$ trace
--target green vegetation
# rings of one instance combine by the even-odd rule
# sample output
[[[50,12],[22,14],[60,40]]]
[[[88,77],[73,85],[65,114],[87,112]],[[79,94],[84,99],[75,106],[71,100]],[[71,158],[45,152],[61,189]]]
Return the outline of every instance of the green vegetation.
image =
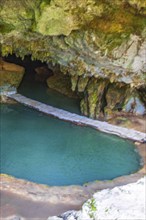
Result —
[[[87,204],[89,209],[89,213],[88,213],[90,217],[90,218],[94,220],[95,219],[94,216],[94,212],[97,211],[96,202],[94,198],[93,198],[90,200],[89,201]]]
[[[145,94],[145,73],[143,65],[144,61],[144,45],[146,34],[146,6],[144,0],[130,0],[126,1],[116,0],[112,1],[108,0],[79,0],[77,4],[76,1],[61,0],[1,0],[0,5],[0,11],[1,15],[0,22],[0,53],[4,56],[11,54],[15,54],[23,59],[25,55],[31,55],[32,60],[39,60],[50,63],[54,66],[58,67],[60,73],[69,75],[70,84],[70,88],[82,96],[81,107],[82,113],[94,118],[98,118],[100,114],[105,112],[108,116],[114,109],[115,111],[119,101],[122,109],[124,98],[122,95],[123,90],[130,93],[134,90],[139,94],[142,101],[146,98],[141,94]],[[109,84],[113,85],[108,89]],[[116,98],[112,100],[112,95]],[[121,87],[121,82],[123,85],[123,89]]]

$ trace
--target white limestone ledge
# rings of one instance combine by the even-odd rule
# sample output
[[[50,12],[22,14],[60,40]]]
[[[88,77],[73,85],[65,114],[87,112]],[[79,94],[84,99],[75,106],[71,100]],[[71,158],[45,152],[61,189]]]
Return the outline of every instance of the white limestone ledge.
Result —
[[[84,116],[78,115],[74,113],[71,113],[67,111],[53,107],[49,105],[42,103],[38,101],[33,100],[24,96],[20,94],[16,93],[17,94],[7,94],[7,98],[8,97],[24,105],[37,110],[48,115],[50,115],[65,121],[67,121],[80,125],[84,126],[88,126],[96,129],[103,132],[115,135],[135,141],[142,142],[140,143],[145,143],[146,141],[146,134],[135,130],[121,127],[109,124],[109,123],[91,119]]]
[[[145,220],[146,218],[145,198],[146,176],[135,183],[134,183],[119,187],[116,187],[110,190],[108,189],[103,190],[99,192],[96,192],[90,200],[89,200],[83,205],[81,210],[77,212],[75,211],[69,211],[59,216],[49,217],[48,220]]]

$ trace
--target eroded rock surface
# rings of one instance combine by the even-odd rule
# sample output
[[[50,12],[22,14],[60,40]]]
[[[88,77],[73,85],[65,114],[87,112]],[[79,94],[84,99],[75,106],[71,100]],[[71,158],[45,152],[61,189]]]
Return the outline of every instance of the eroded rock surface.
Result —
[[[8,94],[12,94],[16,93],[16,91],[22,80],[25,70],[24,68],[18,65],[16,65],[12,63],[4,62],[1,58],[0,61],[0,103],[14,103],[5,96]]]
[[[146,177],[142,178],[138,182],[119,187],[116,187],[112,189],[106,189],[101,191],[94,194],[93,197],[84,204],[81,211],[77,212],[73,211],[69,211],[57,217],[49,217],[48,220],[83,220],[87,219],[90,220],[105,219],[109,220],[113,219],[122,220],[144,220],[145,218],[145,191]]]
[[[76,94],[71,90],[71,86],[70,77],[68,75],[58,74],[60,73],[56,74],[52,76],[47,79],[47,83],[48,87],[61,93],[69,97],[73,98],[77,98]]]
[[[73,91],[80,94],[82,98],[81,103],[81,110],[84,114],[94,118],[104,117],[108,117],[115,114],[119,111],[125,111],[125,106],[129,97],[133,95],[137,98],[139,103],[142,102],[144,109],[143,113],[139,110],[131,109],[132,114],[145,114],[146,84],[146,58],[145,54],[146,48],[146,5],[144,0],[131,0],[125,1],[116,0],[112,1],[106,0],[79,0],[78,2],[65,0],[60,1],[58,0],[19,0],[1,0],[0,5],[0,11],[1,15],[0,22],[0,39],[1,45],[0,50],[3,57],[13,53],[23,58],[26,55],[31,55],[32,59],[36,59],[47,62],[49,66],[58,66],[60,73],[68,75],[71,80],[71,87]]]

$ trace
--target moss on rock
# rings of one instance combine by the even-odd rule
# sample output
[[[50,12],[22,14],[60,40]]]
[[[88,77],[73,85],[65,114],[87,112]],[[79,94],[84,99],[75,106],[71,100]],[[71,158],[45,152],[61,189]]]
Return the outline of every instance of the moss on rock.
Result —
[[[60,80],[62,76],[58,76],[59,82],[56,75],[50,79],[50,85],[62,92],[66,88],[84,94],[84,98],[81,102],[81,109],[83,113],[92,117],[98,117],[101,110],[104,112],[104,107],[108,115],[115,109],[118,98],[121,104],[123,97],[122,92],[122,88],[116,85],[124,84],[131,92],[133,88],[139,91],[139,94],[143,94],[145,86],[145,75],[146,71],[145,60],[146,36],[146,9],[145,0],[116,0],[112,1],[108,0],[78,0],[78,2],[71,0],[16,0],[0,0],[0,52],[3,57],[13,53],[19,56],[23,59],[25,55],[31,55],[32,59],[40,60],[59,67],[62,73],[66,74],[69,82],[65,85],[64,80]],[[141,99],[144,104],[145,101],[145,96],[141,95]],[[115,97],[115,103],[112,99],[113,93]],[[111,83],[108,90],[106,84]],[[67,90],[64,94],[68,94]]]
[[[89,78],[87,77],[79,77],[78,84],[78,92],[84,92],[84,91],[86,88],[88,84],[89,80]]]
[[[115,83],[117,84],[110,83],[108,87],[108,89],[106,93],[106,102],[107,104],[105,108],[104,109],[105,114],[107,118],[111,117],[117,112],[122,110],[124,105],[125,100],[127,96],[127,94],[130,90],[130,88],[126,85],[122,83]]]
[[[85,91],[83,92],[86,94],[82,100],[81,103],[81,109],[83,113],[91,117],[92,118],[97,118],[103,116],[104,112],[104,108],[106,104],[105,101],[105,92],[107,88],[107,86],[109,82],[101,79],[97,79],[91,78],[87,86]]]
[[[67,75],[60,74],[56,74],[52,76],[47,79],[47,83],[48,87],[61,93],[69,97],[73,98],[77,98],[76,94],[71,90],[71,86],[70,77]]]

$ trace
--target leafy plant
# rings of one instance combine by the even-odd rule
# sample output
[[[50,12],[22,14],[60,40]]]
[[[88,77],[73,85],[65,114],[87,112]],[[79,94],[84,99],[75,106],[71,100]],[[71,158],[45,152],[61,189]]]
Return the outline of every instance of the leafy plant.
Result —
[[[94,220],[95,218],[94,217],[94,213],[97,211],[96,202],[94,198],[92,198],[88,203],[89,211],[88,215],[89,213],[90,218]]]

